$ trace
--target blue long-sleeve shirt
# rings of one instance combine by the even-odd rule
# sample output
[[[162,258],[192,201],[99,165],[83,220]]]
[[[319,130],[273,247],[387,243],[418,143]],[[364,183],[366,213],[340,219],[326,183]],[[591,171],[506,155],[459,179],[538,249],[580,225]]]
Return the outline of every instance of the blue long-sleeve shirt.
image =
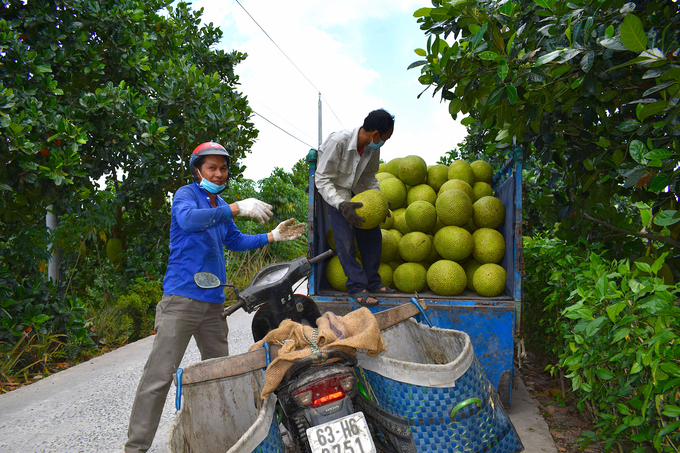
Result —
[[[212,303],[224,303],[224,288],[202,289],[197,286],[193,279],[195,273],[201,271],[211,272],[218,276],[222,283],[226,283],[226,267],[223,247],[233,251],[241,251],[257,249],[269,243],[267,234],[249,235],[241,233],[234,222],[231,210],[227,203],[216,195],[216,209],[211,206],[208,194],[197,184],[193,183],[179,188],[174,197],[171,211],[170,252],[168,267],[163,282],[164,295],[177,295]]]

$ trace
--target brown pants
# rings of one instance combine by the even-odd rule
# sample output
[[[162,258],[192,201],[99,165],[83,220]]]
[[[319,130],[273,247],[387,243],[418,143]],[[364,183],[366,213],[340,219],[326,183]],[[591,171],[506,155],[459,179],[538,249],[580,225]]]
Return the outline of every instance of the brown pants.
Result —
[[[180,364],[191,337],[194,336],[203,360],[228,355],[228,325],[220,316],[224,308],[222,304],[204,302],[180,296],[164,295],[156,309],[155,325],[156,333],[153,345],[139,384],[132,409],[128,432],[128,440],[125,446],[125,453],[145,452],[150,448],[160,421],[163,407],[175,373]]]

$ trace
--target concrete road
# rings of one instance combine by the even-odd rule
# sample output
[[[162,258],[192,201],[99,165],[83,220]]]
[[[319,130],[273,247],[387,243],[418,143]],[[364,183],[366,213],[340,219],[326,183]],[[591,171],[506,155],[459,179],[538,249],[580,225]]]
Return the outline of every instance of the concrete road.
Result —
[[[127,426],[136,389],[153,342],[154,337],[148,337],[22,388],[0,395],[0,452],[24,453],[61,452],[122,452],[127,436]],[[250,329],[251,316],[240,310],[229,318],[229,332],[230,354],[244,353],[252,343]],[[165,453],[166,434],[176,411],[174,405],[175,389],[173,385],[166,401],[160,426],[153,445],[149,452]],[[193,338],[180,366],[185,367],[200,360],[198,349]]]
[[[149,337],[111,352],[70,369],[63,371],[30,385],[0,396],[0,452],[24,453],[61,452],[121,452],[126,439],[127,426],[134,395],[154,338]],[[554,442],[549,433],[547,425],[521,381],[516,380],[513,394],[513,404],[510,416],[528,453],[557,453]],[[231,354],[245,353],[252,342],[250,327],[251,316],[240,310],[229,318],[230,333],[229,338]],[[174,405],[175,389],[173,385],[167,399],[158,433],[150,452],[165,453],[167,431],[176,411]],[[181,365],[185,367],[201,359],[193,339]]]

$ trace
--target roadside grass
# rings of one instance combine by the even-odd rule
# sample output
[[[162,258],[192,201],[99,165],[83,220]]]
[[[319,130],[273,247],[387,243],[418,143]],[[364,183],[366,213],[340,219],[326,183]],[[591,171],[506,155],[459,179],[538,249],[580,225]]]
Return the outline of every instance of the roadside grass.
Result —
[[[140,278],[135,280],[129,291],[116,297],[102,293],[95,284],[80,298],[86,309],[84,316],[89,336],[94,344],[89,348],[82,348],[79,342],[73,341],[65,335],[43,334],[27,329],[14,345],[0,341],[0,393],[5,393],[34,382],[57,372],[79,364],[129,343],[146,337],[154,333],[153,328],[156,305],[162,295],[161,281]],[[279,261],[268,246],[257,250],[245,252],[226,252],[227,270],[227,283],[235,285],[239,289],[245,289],[259,270],[269,264]],[[225,306],[231,305],[236,301],[234,292],[227,287]]]

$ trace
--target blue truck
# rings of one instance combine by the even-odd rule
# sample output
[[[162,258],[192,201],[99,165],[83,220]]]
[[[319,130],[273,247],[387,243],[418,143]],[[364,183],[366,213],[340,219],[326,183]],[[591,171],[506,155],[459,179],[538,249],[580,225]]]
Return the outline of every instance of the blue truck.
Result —
[[[505,222],[497,229],[503,234],[506,245],[505,256],[500,264],[508,273],[504,293],[496,297],[483,297],[474,292],[467,290],[455,297],[439,296],[430,291],[418,292],[417,297],[427,303],[428,309],[426,315],[433,326],[463,331],[471,337],[474,350],[488,379],[496,388],[505,407],[510,407],[513,377],[513,360],[515,338],[519,331],[522,306],[522,276],[524,268],[522,250],[522,149],[517,147],[494,177],[492,184],[496,195],[504,204],[506,211]],[[315,188],[314,181],[316,150],[311,150],[308,155],[309,168],[308,256],[313,257],[330,248],[327,242],[326,235],[330,222],[320,195]],[[329,310],[340,316],[359,307],[347,293],[334,289],[325,278],[327,261],[315,265],[308,286],[308,294],[318,305],[322,313]],[[408,302],[415,294],[397,293],[379,297],[380,303],[370,308],[374,313]],[[415,317],[420,322],[425,322],[424,316]]]

